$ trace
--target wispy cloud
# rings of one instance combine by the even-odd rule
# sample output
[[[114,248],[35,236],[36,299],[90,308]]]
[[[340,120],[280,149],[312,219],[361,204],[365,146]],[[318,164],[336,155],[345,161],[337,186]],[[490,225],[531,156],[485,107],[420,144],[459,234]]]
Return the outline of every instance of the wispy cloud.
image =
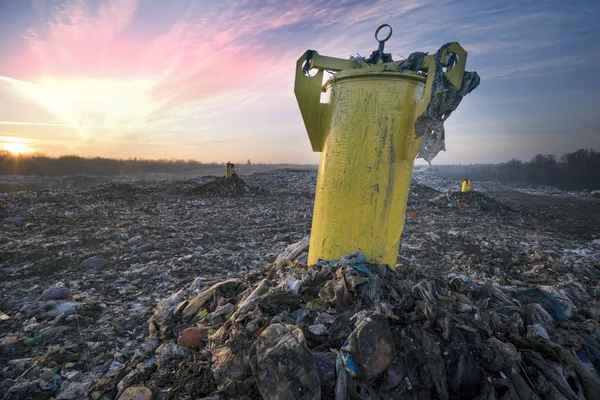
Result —
[[[589,59],[600,59],[600,51],[593,51],[587,53],[585,58],[581,56],[580,52],[573,52],[569,54],[554,55],[550,58],[542,59],[536,58],[524,60],[515,59],[510,63],[506,63],[488,67],[481,68],[479,72],[484,77],[490,79],[510,79],[540,76],[552,74],[561,74],[575,71],[589,66]]]
[[[37,62],[31,65],[38,73],[53,75],[78,74],[76,75],[113,73],[128,65],[120,62],[123,55],[127,53],[136,52],[135,43],[117,40],[119,34],[131,22],[137,7],[137,0],[108,0],[97,5],[94,10],[89,8],[91,3],[80,0],[57,4],[51,13],[51,17],[43,29],[29,29],[26,37],[32,54]]]
[[[33,122],[11,121],[0,121],[0,125],[6,125],[27,126],[41,126],[62,127],[67,127],[71,125],[59,123],[43,123]]]

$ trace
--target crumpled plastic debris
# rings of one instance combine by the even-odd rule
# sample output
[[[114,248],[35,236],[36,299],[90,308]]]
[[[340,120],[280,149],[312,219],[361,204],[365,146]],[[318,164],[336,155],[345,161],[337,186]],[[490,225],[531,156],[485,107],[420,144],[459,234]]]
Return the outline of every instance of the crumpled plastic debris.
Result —
[[[364,283],[368,282],[368,278],[353,275],[351,271],[348,267],[338,267],[335,273],[335,279],[327,282],[319,292],[319,296],[322,301],[329,302],[338,306],[339,307],[346,307],[351,304],[359,286]]]
[[[387,319],[366,317],[360,322],[341,348],[341,352],[346,369],[351,376],[357,376],[360,372],[367,380],[376,377],[389,368],[395,356],[395,350],[392,336]]]
[[[567,318],[565,311],[568,308],[554,296],[552,294],[538,288],[518,288],[517,291],[520,297],[530,302],[539,304],[551,315],[554,320],[559,321]]]
[[[137,386],[132,386],[125,389],[121,394],[117,400],[152,400],[153,394],[151,390],[145,387]]]
[[[71,298],[71,292],[69,288],[65,287],[56,287],[54,286],[47,289],[43,292],[39,298],[39,300],[43,301],[50,300],[63,300]]]
[[[103,257],[97,256],[93,256],[84,260],[81,265],[85,268],[92,270],[99,270],[103,268],[108,264],[108,260],[104,259]]]
[[[158,354],[158,363],[165,363],[171,360],[179,359],[188,357],[192,354],[189,350],[184,347],[171,342],[167,342],[159,346],[156,350],[156,354]]]
[[[250,373],[250,366],[247,354],[247,349],[241,349],[235,355],[229,346],[221,346],[211,350],[212,360],[211,372],[216,380],[238,380],[243,378]]]
[[[249,187],[246,183],[239,175],[234,172],[230,178],[222,177],[217,178],[214,180],[203,184],[193,189],[192,194],[203,197],[226,197],[224,198],[238,197],[247,194],[268,194],[268,191],[260,187]]]
[[[270,326],[261,333],[252,349],[251,364],[252,370],[263,398],[268,399],[300,398],[321,399],[320,381],[316,365],[315,358],[307,346],[302,332],[297,326],[286,324],[277,324]]]

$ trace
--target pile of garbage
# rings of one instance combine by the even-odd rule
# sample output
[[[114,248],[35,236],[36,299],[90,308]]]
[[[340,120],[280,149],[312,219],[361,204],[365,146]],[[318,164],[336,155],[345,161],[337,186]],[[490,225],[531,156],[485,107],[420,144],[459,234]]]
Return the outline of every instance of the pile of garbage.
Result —
[[[488,213],[509,213],[513,210],[508,206],[495,200],[491,197],[483,193],[474,191],[465,192],[455,191],[450,191],[438,195],[428,200],[428,205],[432,207],[432,208],[443,209],[451,207],[463,208],[472,211],[480,211]]]
[[[261,187],[249,187],[246,183],[240,176],[235,173],[234,172],[230,178],[224,177],[219,177],[212,181],[203,184],[191,190],[193,194],[202,197],[219,197],[228,198],[246,195],[251,193],[258,194],[268,194],[267,190]]]
[[[472,183],[472,190],[489,192],[504,191],[509,190],[527,194],[542,196],[582,198],[592,198],[599,195],[600,191],[586,190],[579,190],[565,191],[554,187],[529,185],[518,183],[474,180]],[[444,166],[433,167],[431,166],[418,165],[413,169],[412,181],[429,186],[441,192],[454,191],[461,189],[461,180],[446,178],[436,171],[436,167],[444,171]],[[463,178],[469,178],[467,175]]]
[[[7,193],[4,198],[9,220],[0,220],[0,390],[0,399],[110,399],[147,398],[160,399],[285,397],[290,392],[310,398],[447,398],[574,398],[593,398],[599,365],[598,326],[600,319],[600,230],[588,217],[557,201],[547,211],[548,218],[533,218],[519,208],[509,213],[490,211],[464,212],[470,208],[429,202],[441,193],[413,182],[397,270],[366,263],[360,253],[306,267],[316,171],[288,170],[244,176],[249,185],[269,188],[269,196],[210,197],[198,199],[191,191],[199,180],[110,182],[101,181],[87,188],[57,188]],[[588,225],[590,238],[565,233],[574,220]],[[495,200],[501,205],[514,192],[506,191],[505,197]]]
[[[440,192],[428,186],[417,183],[413,181],[410,186],[408,199],[407,204],[407,208],[417,208],[421,206],[426,202],[440,195]]]
[[[460,190],[461,186],[461,182],[459,181],[448,179],[441,176],[430,166],[415,166],[412,176],[413,182],[430,187],[440,192]],[[473,185],[476,185],[480,182],[473,182]]]
[[[386,265],[371,265],[359,251],[335,261],[321,261],[313,266],[303,265],[309,241],[305,239],[287,248],[269,268],[254,271],[243,277],[223,280],[205,287],[195,296],[183,289],[160,302],[149,322],[149,335],[143,347],[126,366],[106,375],[87,391],[92,398],[112,398],[130,387],[144,387],[148,392],[184,398],[199,398],[214,395],[243,398],[415,398],[516,398],[539,399],[547,398],[592,399],[600,390],[600,304],[596,299],[600,294],[571,281],[559,286],[505,286],[500,279],[483,281],[453,274],[433,279],[417,279],[419,271],[409,268],[393,271]]]

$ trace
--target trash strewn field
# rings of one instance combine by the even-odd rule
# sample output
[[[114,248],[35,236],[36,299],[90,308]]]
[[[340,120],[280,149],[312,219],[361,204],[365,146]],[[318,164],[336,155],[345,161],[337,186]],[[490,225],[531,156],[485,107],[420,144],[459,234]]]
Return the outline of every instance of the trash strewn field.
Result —
[[[525,191],[497,184],[473,184],[476,193],[456,193],[459,183],[417,173],[412,184],[397,270],[367,263],[359,252],[306,267],[316,171],[279,170],[240,177],[244,180],[224,187],[216,177],[132,180],[85,177],[69,178],[68,185],[50,185],[27,191],[9,191],[0,197],[0,399],[197,399],[201,398],[444,399],[594,399],[600,391],[600,203],[598,197],[531,189]]]

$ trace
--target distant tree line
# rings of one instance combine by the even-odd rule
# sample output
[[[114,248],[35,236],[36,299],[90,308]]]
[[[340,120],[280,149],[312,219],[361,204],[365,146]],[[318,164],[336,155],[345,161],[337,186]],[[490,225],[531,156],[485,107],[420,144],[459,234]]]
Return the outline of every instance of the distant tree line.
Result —
[[[51,176],[80,175],[113,175],[139,173],[182,173],[195,171],[219,174],[221,168],[225,174],[225,163],[204,163],[194,160],[166,159],[157,159],[153,160],[137,158],[129,159],[114,159],[97,157],[91,158],[86,158],[74,155],[68,155],[57,157],[52,157],[39,153],[21,154],[17,155],[3,150],[0,153],[0,175],[28,175]],[[273,168],[273,165],[260,164],[247,162],[236,166],[236,172],[247,173],[256,172]],[[283,167],[288,165],[280,164],[275,166]]]
[[[592,149],[581,149],[574,152],[565,154],[559,159],[554,155],[547,155],[539,154],[535,156],[528,162],[523,162],[514,158],[507,162],[496,164],[446,165],[435,166],[434,168],[440,176],[458,180],[465,178],[482,181],[496,181],[529,185],[539,185],[550,186],[565,190],[581,190],[586,189],[595,190],[600,189],[600,153]]]

